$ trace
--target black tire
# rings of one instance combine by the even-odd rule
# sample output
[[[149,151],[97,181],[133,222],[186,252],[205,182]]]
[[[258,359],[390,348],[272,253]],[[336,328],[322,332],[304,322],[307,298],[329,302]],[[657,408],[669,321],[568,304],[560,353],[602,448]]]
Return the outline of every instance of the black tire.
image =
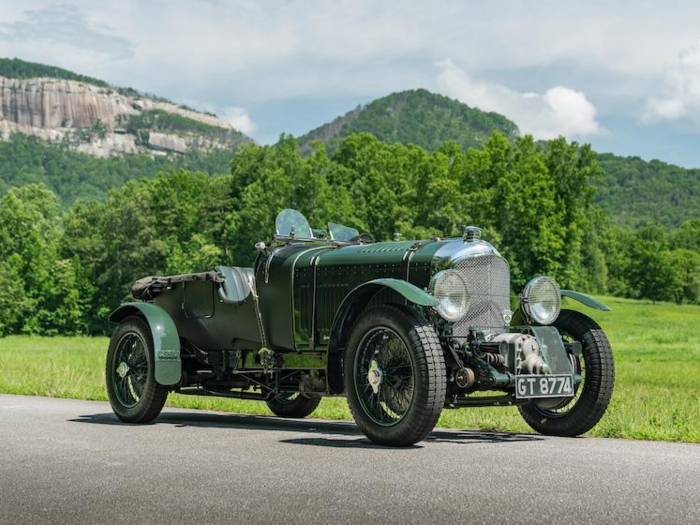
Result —
[[[162,410],[168,395],[168,388],[157,383],[155,379],[153,342],[150,329],[144,320],[136,316],[129,316],[121,322],[111,338],[106,363],[106,378],[107,392],[111,406],[115,414],[120,420],[130,423],[148,423],[155,419]]]
[[[381,305],[364,312],[357,321],[350,334],[344,360],[345,389],[350,410],[360,430],[374,443],[390,446],[410,446],[426,438],[438,421],[446,397],[446,377],[444,355],[435,330],[426,319],[413,310],[389,305]],[[381,384],[372,386],[370,376],[373,368],[380,370],[372,380],[377,381],[376,377],[380,377]]]
[[[535,401],[519,407],[520,413],[531,428],[542,434],[569,437],[581,435],[593,428],[600,420],[608,408],[613,393],[615,369],[613,355],[608,339],[599,325],[593,320],[580,312],[569,310],[562,310],[554,324],[563,336],[580,342],[582,346],[582,358],[575,358],[575,364],[579,370],[584,369],[584,379],[572,401],[564,406],[560,405],[553,408],[542,407]]]
[[[267,405],[274,414],[280,417],[291,418],[304,418],[312,414],[321,401],[321,397],[308,397],[303,394],[280,394],[267,402]]]

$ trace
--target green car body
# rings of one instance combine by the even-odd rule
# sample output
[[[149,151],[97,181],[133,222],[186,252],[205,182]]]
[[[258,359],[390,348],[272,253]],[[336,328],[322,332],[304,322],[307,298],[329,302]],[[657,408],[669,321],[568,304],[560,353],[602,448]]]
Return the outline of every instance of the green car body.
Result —
[[[542,374],[552,374],[552,363],[559,363],[561,373],[571,376],[574,391],[583,389],[581,372],[575,363],[581,347],[552,327],[540,327],[524,312],[511,312],[510,272],[506,259],[470,228],[463,238],[372,243],[370,237],[340,229],[341,239],[328,239],[315,237],[303,218],[287,210],[270,247],[259,242],[257,258],[253,269],[219,267],[209,272],[179,276],[146,278],[135,285],[134,293],[144,301],[124,304],[109,316],[116,323],[136,317],[145,321],[149,330],[152,374],[159,388],[186,394],[235,397],[294,403],[329,395],[347,395],[348,352],[357,352],[359,336],[353,332],[374,311],[411,319],[439,343],[438,360],[444,360],[445,378],[438,391],[445,392],[441,407],[526,404],[534,401],[515,393],[516,375],[524,373],[516,364],[525,362],[516,345],[524,342],[534,348]],[[367,375],[375,395],[388,395],[392,378],[388,370],[378,371],[379,356],[370,366],[352,373],[364,381]],[[555,290],[592,308],[607,309],[603,304],[583,293]],[[450,321],[440,315],[441,300],[451,308],[461,307],[462,317]],[[412,396],[421,382],[415,357],[410,357]],[[380,420],[388,413],[392,428],[402,421],[385,402]],[[576,395],[537,401],[541,406],[558,406]],[[370,438],[378,442],[409,444],[397,438],[376,438],[357,421]],[[384,339],[399,331],[391,321],[376,326],[386,331]],[[396,333],[396,345],[411,346],[408,333]],[[446,275],[447,300],[435,288]],[[136,380],[113,374],[112,383]],[[495,390],[501,393],[495,396],[473,394]],[[368,420],[383,432],[379,419]],[[510,334],[526,334],[516,342]],[[538,284],[545,294],[548,282]],[[113,373],[121,361],[112,361]],[[117,353],[120,342],[112,341]],[[455,282],[457,293],[448,286]]]

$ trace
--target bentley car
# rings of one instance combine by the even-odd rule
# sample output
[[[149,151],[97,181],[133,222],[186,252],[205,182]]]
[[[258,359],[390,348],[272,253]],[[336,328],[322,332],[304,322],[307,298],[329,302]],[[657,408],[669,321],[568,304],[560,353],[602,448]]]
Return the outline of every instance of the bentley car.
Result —
[[[562,296],[606,312],[608,307],[584,293],[561,289],[553,279],[543,276],[533,277],[517,296],[511,293],[509,264],[491,244],[481,239],[481,229],[467,226],[461,238],[379,242],[353,228],[329,222],[327,230],[312,229],[303,215],[293,210],[283,210],[276,219],[276,233],[268,243],[259,242],[253,268],[222,266],[202,273],[147,277],[136,282],[131,290],[136,301],[123,304],[108,317],[118,325],[110,341],[106,364],[107,392],[115,414],[124,422],[147,423],[158,416],[169,393],[261,400],[278,416],[296,418],[310,416],[324,396],[345,396],[357,426],[373,443],[404,447],[425,439],[435,426],[443,409],[491,406],[516,406],[528,425],[542,434],[569,436],[584,434],[598,423],[610,402],[614,381],[614,361],[607,337],[596,322],[577,310],[561,309]]]

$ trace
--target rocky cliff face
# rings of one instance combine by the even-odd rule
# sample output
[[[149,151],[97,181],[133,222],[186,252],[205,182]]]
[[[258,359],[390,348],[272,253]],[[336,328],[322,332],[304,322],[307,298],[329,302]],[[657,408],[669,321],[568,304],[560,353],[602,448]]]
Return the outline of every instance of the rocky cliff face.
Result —
[[[73,149],[98,156],[106,156],[119,153],[135,153],[141,148],[170,152],[183,153],[191,146],[198,147],[229,148],[250,140],[233,129],[229,123],[214,116],[184,109],[173,104],[143,97],[123,95],[113,89],[70,80],[47,78],[16,79],[0,77],[0,138],[5,139],[12,133],[19,132],[37,136],[48,141],[59,142],[66,141]],[[192,122],[200,124],[195,132],[187,131],[186,127],[179,131],[145,130],[145,139],[127,131],[129,119],[152,111],[161,111],[181,117],[180,122]],[[207,127],[216,132],[207,137]]]

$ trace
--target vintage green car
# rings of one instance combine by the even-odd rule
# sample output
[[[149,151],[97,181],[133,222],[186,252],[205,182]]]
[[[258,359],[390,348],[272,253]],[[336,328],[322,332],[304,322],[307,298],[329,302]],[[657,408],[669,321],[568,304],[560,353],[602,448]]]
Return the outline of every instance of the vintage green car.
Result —
[[[609,342],[597,323],[579,311],[561,310],[562,295],[599,310],[610,310],[601,303],[582,293],[560,289],[550,277],[535,277],[524,288],[512,312],[509,263],[481,237],[481,229],[466,226],[462,238],[377,242],[353,229],[330,222],[327,231],[313,230],[300,212],[285,209],[276,220],[276,233],[269,245],[259,242],[254,268],[220,266],[204,273],[145,278],[136,282],[131,291],[139,301],[122,304],[108,319],[119,324],[110,341],[106,367],[107,392],[114,411],[123,422],[146,423],[158,416],[169,393],[264,400],[275,415],[297,418],[311,415],[323,396],[345,396],[357,425],[370,440],[382,445],[407,446],[422,440],[434,429],[443,408],[517,405],[525,421],[539,433],[572,437],[592,429],[604,414],[613,392],[614,364]]]

